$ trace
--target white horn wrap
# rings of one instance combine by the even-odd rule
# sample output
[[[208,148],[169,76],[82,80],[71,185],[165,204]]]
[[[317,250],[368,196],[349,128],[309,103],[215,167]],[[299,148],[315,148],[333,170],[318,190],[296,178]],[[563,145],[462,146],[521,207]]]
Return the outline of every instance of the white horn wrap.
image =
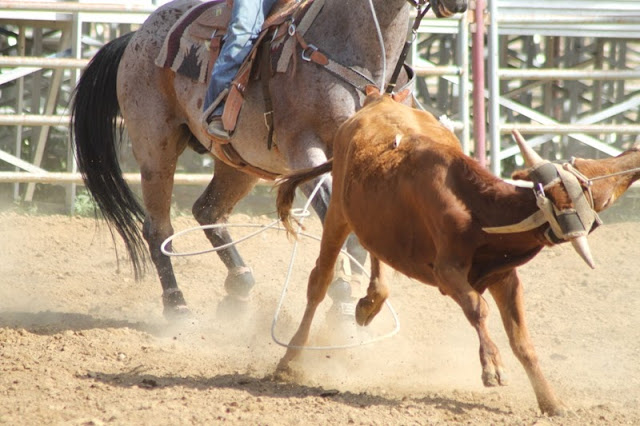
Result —
[[[571,243],[576,251],[587,264],[593,269],[595,269],[595,265],[586,236],[584,235],[571,239]]]
[[[526,167],[534,167],[545,161],[526,143],[526,142],[518,130],[515,129],[512,131],[512,135],[517,143],[525,162]]]

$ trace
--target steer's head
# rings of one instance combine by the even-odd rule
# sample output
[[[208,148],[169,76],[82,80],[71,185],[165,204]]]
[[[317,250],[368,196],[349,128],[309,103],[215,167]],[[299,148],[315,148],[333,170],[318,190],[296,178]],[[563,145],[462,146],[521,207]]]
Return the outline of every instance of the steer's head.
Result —
[[[428,0],[435,14],[438,18],[447,17],[451,16],[457,13],[461,13],[467,11],[467,0]]]
[[[594,267],[593,259],[591,255],[586,236],[600,223],[597,213],[608,207],[628,189],[632,183],[640,178],[640,151],[634,147],[616,157],[598,160],[575,159],[563,164],[555,164],[543,159],[531,148],[526,143],[518,131],[514,131],[513,135],[522,153],[527,169],[514,172],[512,176],[515,179],[532,181],[540,210],[547,209],[550,226],[546,234],[548,239],[559,242],[563,240],[570,241],[576,250],[589,266]],[[545,204],[547,199],[551,204]]]
[[[640,178],[640,146],[635,146],[614,157],[597,160],[577,158],[571,159],[571,164],[582,173],[590,179],[591,185],[591,191],[593,195],[595,210],[599,212],[609,207],[619,198],[623,195],[632,184]]]

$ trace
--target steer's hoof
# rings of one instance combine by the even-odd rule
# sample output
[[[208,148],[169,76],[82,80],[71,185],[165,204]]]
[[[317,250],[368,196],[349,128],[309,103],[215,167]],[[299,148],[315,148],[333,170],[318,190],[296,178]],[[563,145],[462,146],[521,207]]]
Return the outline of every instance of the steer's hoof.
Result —
[[[551,400],[545,400],[548,398],[543,398],[543,402],[539,400],[539,406],[542,413],[551,416],[555,416],[559,417],[566,416],[569,412],[569,410],[565,404],[554,396]]]
[[[502,368],[496,369],[490,369],[483,371],[482,378],[483,383],[485,387],[506,386],[508,382],[506,374]]]
[[[292,368],[290,367],[288,362],[284,362],[281,360],[278,365],[273,375],[273,379],[276,381],[288,382],[296,379],[296,374]]]
[[[563,406],[559,406],[561,407],[556,407],[545,410],[547,411],[542,411],[546,414],[550,416],[559,417],[563,417],[567,415],[568,413],[568,409]]]
[[[362,326],[366,326],[370,324],[373,319],[377,316],[383,306],[384,300],[377,302],[377,303],[367,297],[362,297],[358,302],[356,307],[355,316],[358,325]]]

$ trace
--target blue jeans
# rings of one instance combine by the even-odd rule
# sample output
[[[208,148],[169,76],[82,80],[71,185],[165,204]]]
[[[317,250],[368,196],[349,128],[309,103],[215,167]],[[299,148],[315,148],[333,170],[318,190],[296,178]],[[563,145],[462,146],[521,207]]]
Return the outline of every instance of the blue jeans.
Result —
[[[251,50],[253,42],[259,33],[266,17],[277,0],[234,0],[229,26],[221,50],[213,68],[209,86],[205,98],[203,110],[207,109],[224,89],[228,87],[237,73],[242,63]],[[225,104],[221,102],[214,111],[212,115],[221,115]]]

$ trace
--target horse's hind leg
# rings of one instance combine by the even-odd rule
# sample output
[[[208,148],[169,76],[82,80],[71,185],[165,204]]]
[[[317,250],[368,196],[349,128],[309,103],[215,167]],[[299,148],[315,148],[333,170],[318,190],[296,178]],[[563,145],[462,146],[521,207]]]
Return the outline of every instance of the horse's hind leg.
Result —
[[[225,222],[237,202],[248,194],[259,179],[234,169],[216,158],[214,176],[205,190],[195,203],[192,210],[194,216],[201,225],[205,225]],[[231,297],[244,301],[248,298],[249,292],[255,283],[251,272],[242,259],[234,245],[218,252],[219,257],[228,269],[228,275],[225,281],[225,289]],[[214,247],[221,246],[231,242],[232,240],[226,228],[221,227],[210,229],[203,231]]]
[[[170,128],[167,124],[167,128],[156,127],[155,132],[148,129],[143,133],[139,132],[133,126],[129,126],[129,130],[132,140],[135,155],[140,167],[142,191],[146,213],[143,230],[143,234],[148,244],[151,258],[156,268],[163,290],[164,315],[168,318],[183,316],[189,313],[182,293],[178,287],[170,258],[161,252],[161,244],[174,233],[170,218],[170,210],[175,171],[178,157],[186,145],[187,136],[181,127]]]

